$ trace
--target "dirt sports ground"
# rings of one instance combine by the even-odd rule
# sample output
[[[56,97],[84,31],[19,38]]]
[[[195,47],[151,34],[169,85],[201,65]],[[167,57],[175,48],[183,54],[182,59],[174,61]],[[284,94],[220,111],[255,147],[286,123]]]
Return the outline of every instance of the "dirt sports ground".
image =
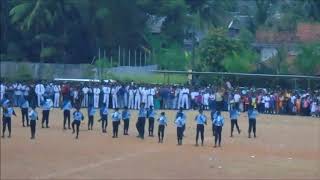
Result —
[[[213,140],[211,128],[211,122],[206,126],[204,147],[195,147],[195,125],[193,121],[196,111],[187,111],[188,122],[183,146],[176,146],[176,130],[173,124],[174,111],[167,111],[169,124],[165,131],[164,144],[158,144],[157,138],[146,137],[143,141],[136,138],[137,132],[135,128],[136,112],[132,112],[131,122],[129,132],[130,136],[120,136],[116,139],[111,138],[111,126],[109,117],[108,134],[101,134],[100,124],[95,121],[99,118],[95,118],[94,130],[89,132],[87,128],[87,118],[81,125],[79,140],[75,139],[70,130],[62,131],[62,112],[58,110],[52,110],[50,115],[51,123],[51,129],[41,129],[38,120],[36,139],[30,140],[30,129],[21,127],[20,111],[16,109],[18,116],[13,118],[13,130],[11,139],[1,139],[1,179],[320,179],[320,119],[308,117],[268,115],[259,115],[257,122],[257,139],[247,139],[247,130],[248,126],[246,114],[242,114],[239,123],[242,132],[239,136],[236,132],[233,138],[230,138],[230,121],[227,117],[223,132],[222,148],[213,148]],[[122,135],[122,123],[120,127]],[[206,113],[209,118],[209,112]]]

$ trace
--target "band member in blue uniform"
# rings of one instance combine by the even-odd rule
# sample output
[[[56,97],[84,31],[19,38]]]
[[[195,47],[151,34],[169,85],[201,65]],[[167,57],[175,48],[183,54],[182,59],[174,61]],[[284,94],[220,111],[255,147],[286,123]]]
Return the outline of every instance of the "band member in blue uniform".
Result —
[[[251,131],[253,131],[254,137],[255,139],[256,137],[256,118],[259,113],[258,112],[258,111],[251,106],[250,105],[248,112],[249,125],[248,132],[248,138],[251,138]]]
[[[8,102],[7,107],[4,106],[3,113],[3,123],[2,138],[6,137],[5,136],[5,132],[7,127],[8,127],[8,131],[9,133],[8,138],[12,137],[11,136],[11,119],[12,115],[16,116],[16,114],[12,106],[11,102]]]
[[[147,112],[145,108],[145,103],[141,103],[140,108],[138,114],[138,120],[136,124],[136,127],[138,131],[139,135],[136,137],[143,139],[144,139],[145,124]]]
[[[63,111],[63,129],[66,130],[66,124],[68,120],[68,129],[71,129],[70,122],[70,114],[71,114],[70,112],[72,108],[71,100],[69,98],[65,98],[65,99],[61,108]]]
[[[30,122],[31,138],[31,139],[35,139],[36,127],[36,122],[38,119],[38,114],[35,109],[36,109],[36,108],[35,104],[34,107],[31,108],[28,114]]]
[[[222,128],[224,124],[224,120],[223,116],[222,116],[220,111],[217,111],[217,115],[216,118],[215,118],[213,123],[215,124],[215,143],[214,147],[217,147],[217,141],[218,143],[220,148],[221,144],[221,138]]]
[[[153,107],[154,106],[150,106],[147,112],[147,114],[149,125],[148,130],[150,138],[151,137],[155,136],[153,135],[154,127],[154,122],[156,113]]]
[[[123,111],[122,112],[122,117],[124,124],[124,129],[123,134],[125,135],[129,135],[128,132],[130,119],[131,115],[129,111],[127,106],[125,106]]]
[[[81,122],[82,121],[84,120],[84,116],[83,115],[81,111],[80,113],[80,107],[78,106],[76,106],[76,110],[73,114],[73,120],[72,124],[73,134],[75,133],[75,125],[76,127],[76,139],[78,139],[79,134],[79,130]]]
[[[103,102],[103,105],[100,110],[100,120],[98,121],[101,121],[102,132],[105,133],[107,133],[108,117],[108,107],[105,102],[104,104]]]
[[[94,116],[96,112],[96,110],[92,104],[89,104],[88,109],[88,130],[92,130],[94,122]]]
[[[121,113],[119,112],[119,108],[115,108],[115,112],[113,112],[112,117],[113,130],[113,134],[112,138],[118,138],[118,130],[120,123],[121,117]]]
[[[24,128],[25,126],[25,122],[26,120],[26,125],[29,126],[29,119],[28,115],[29,103],[27,99],[23,97],[22,96],[21,103],[21,107],[20,105],[21,109],[22,119],[22,124]]]
[[[158,139],[159,139],[158,143],[163,143],[164,134],[165,128],[166,125],[167,127],[167,119],[165,115],[165,112],[161,112],[160,117],[158,119],[158,124],[159,122],[158,129]]]
[[[196,135],[196,146],[198,146],[198,142],[199,134],[201,134],[201,144],[203,147],[204,137],[204,125],[206,125],[207,124],[206,119],[207,119],[205,115],[203,114],[203,110],[201,109],[200,108],[199,113],[195,118],[196,124],[197,122]]]

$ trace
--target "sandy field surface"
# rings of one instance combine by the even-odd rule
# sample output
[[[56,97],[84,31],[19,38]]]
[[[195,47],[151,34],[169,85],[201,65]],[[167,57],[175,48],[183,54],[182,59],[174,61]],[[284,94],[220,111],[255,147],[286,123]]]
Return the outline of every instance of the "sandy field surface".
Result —
[[[248,124],[247,115],[243,113],[238,121],[242,134],[234,133],[234,137],[230,138],[230,120],[225,112],[224,115],[226,121],[222,134],[222,147],[213,149],[213,139],[210,121],[205,129],[205,142],[204,146],[195,147],[195,131],[196,124],[194,120],[197,111],[187,111],[187,126],[182,146],[177,146],[176,131],[173,121],[176,111],[166,111],[169,122],[165,130],[164,144],[159,144],[157,137],[147,137],[143,140],[136,138],[137,132],[135,126],[137,111],[131,111],[132,115],[129,132],[129,136],[123,136],[123,122],[120,126],[119,138],[115,139],[111,137],[112,128],[109,116],[108,134],[103,134],[96,115],[93,131],[87,131],[87,117],[81,125],[79,139],[77,140],[70,130],[62,130],[62,110],[54,109],[50,114],[50,129],[42,129],[39,120],[37,124],[36,140],[30,140],[30,127],[22,127],[20,110],[16,110],[18,116],[13,118],[12,138],[1,139],[1,179],[320,179],[320,119],[308,117],[269,115],[260,115],[257,120],[257,138],[248,139],[247,134]],[[158,126],[156,122],[155,129],[156,135]],[[209,118],[209,112],[206,113]]]

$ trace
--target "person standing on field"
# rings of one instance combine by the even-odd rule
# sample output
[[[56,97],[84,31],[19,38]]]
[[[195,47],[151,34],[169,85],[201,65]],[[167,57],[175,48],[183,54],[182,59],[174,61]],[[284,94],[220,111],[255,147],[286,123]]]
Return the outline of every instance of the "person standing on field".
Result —
[[[76,127],[76,139],[78,139],[79,134],[79,130],[81,122],[82,120],[83,122],[84,117],[82,113],[81,111],[80,113],[80,106],[79,108],[77,105],[76,110],[73,114],[73,119],[74,119],[72,123],[73,135],[75,132],[75,125]]]
[[[254,138],[256,138],[256,118],[259,113],[258,112],[258,111],[251,106],[248,111],[249,126],[248,133],[248,138],[251,138],[251,133],[253,130]]]
[[[159,139],[158,143],[163,143],[164,134],[165,128],[166,125],[167,127],[167,119],[165,115],[165,112],[161,112],[160,116],[158,120],[159,125],[158,128],[158,139]]]
[[[241,131],[238,125],[238,121],[237,120],[240,114],[240,113],[236,107],[236,105],[232,105],[234,106],[231,106],[230,113],[229,111],[231,122],[231,133],[230,137],[233,137],[233,133],[234,127],[235,125],[237,129],[239,134],[241,133]]]
[[[30,121],[31,137],[31,139],[35,139],[36,127],[36,122],[38,119],[38,114],[35,109],[37,107],[33,106],[35,107],[32,107],[28,114]]]
[[[123,111],[122,112],[122,117],[124,124],[124,128],[123,135],[129,135],[128,132],[130,119],[131,115],[129,111],[127,106],[125,106]]]
[[[220,111],[217,111],[217,115],[216,118],[215,118],[213,123],[215,124],[215,143],[214,147],[217,147],[217,143],[218,143],[220,148],[221,144],[221,140],[222,128],[224,124],[224,120],[223,116],[222,116]]]
[[[199,113],[195,118],[196,124],[197,122],[196,133],[196,146],[198,146],[198,142],[199,134],[201,135],[201,146],[203,146],[204,140],[204,125],[206,125],[207,124],[206,119],[207,119],[205,115],[203,114],[203,110],[201,109],[200,108]]]

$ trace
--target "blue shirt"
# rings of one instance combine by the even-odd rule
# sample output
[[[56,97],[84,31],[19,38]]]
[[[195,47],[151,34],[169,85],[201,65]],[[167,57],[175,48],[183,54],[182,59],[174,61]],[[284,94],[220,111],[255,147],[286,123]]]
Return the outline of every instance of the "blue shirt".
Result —
[[[205,124],[206,122],[206,116],[202,114],[198,114],[195,119],[198,125],[199,124]]]
[[[34,121],[38,120],[38,115],[36,111],[32,110],[31,110],[28,115],[30,120],[30,121]]]
[[[29,102],[26,100],[21,104],[21,108],[29,108]]]
[[[230,113],[230,119],[233,120],[237,120],[240,114],[240,112],[239,112],[235,109],[231,110],[230,109],[229,115]]]
[[[83,114],[79,111],[76,111],[73,113],[73,117],[75,121],[82,121],[84,118]]]
[[[123,111],[122,114],[122,118],[123,120],[130,119],[130,117],[131,115],[129,111]]]
[[[52,101],[49,99],[47,99],[47,100],[43,102],[42,109],[45,110],[50,110],[52,106]]]
[[[90,108],[88,108],[88,115],[90,116],[94,116],[96,112],[96,109],[92,107]]]
[[[175,122],[176,126],[179,127],[183,127],[184,123],[182,122],[184,121],[183,118],[179,117],[178,117]]]
[[[64,101],[62,109],[65,110],[71,110],[72,108],[71,102],[69,101]]]
[[[161,125],[166,125],[167,123],[167,118],[164,116],[160,116],[158,120],[160,126]]]
[[[149,109],[147,113],[148,118],[154,118],[156,114],[154,110],[155,109]]]
[[[184,112],[178,112],[176,116],[176,120],[178,118],[178,114],[181,113],[182,113],[182,117],[180,118],[182,118],[182,122],[184,126],[186,123],[186,116]]]
[[[212,110],[211,113],[211,119],[213,123],[216,118],[217,116],[217,111],[213,112]]]
[[[214,119],[214,125],[217,126],[223,126],[224,124],[224,118],[220,115],[218,116]]]
[[[182,118],[186,119],[186,116],[184,112],[177,112],[176,116],[176,120],[178,118],[178,114],[181,113],[182,113]]]
[[[112,116],[112,121],[120,121],[121,120],[121,116],[120,112],[117,112],[117,111],[113,113]]]
[[[142,108],[139,110],[138,117],[146,117],[147,113],[145,109],[143,108]]]
[[[248,110],[248,118],[251,119],[256,119],[256,118],[258,114],[257,110]]]
[[[6,117],[12,118],[11,117],[13,116],[11,115],[16,115],[14,109],[12,107],[8,107],[4,113],[3,115]]]
[[[108,115],[108,108],[105,106],[101,108],[100,111],[100,116],[104,116]]]
[[[3,107],[7,107],[9,102],[10,102],[10,100],[5,98],[4,97],[1,101],[0,105]]]

